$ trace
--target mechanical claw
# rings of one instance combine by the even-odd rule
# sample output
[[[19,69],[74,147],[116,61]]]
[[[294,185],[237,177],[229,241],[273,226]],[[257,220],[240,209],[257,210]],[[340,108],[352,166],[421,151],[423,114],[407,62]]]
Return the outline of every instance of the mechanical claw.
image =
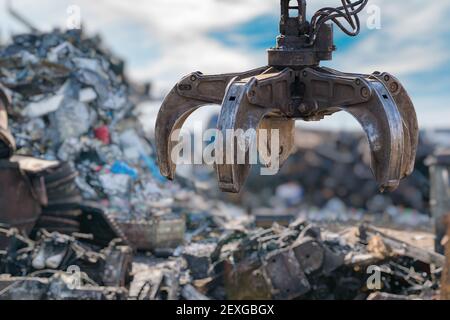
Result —
[[[316,121],[340,111],[348,112],[360,123],[367,135],[372,155],[372,170],[381,190],[393,191],[397,188],[401,180],[413,172],[418,140],[418,125],[414,107],[405,89],[395,77],[387,73],[375,73],[371,75],[345,73],[319,66],[321,60],[331,60],[334,49],[332,25],[321,23],[329,10],[319,10],[322,19],[313,18],[311,22],[306,21],[306,0],[298,0],[298,7],[290,7],[288,0],[281,0],[282,14],[280,25],[281,34],[277,39],[277,47],[269,50],[269,66],[243,73],[213,76],[205,76],[200,73],[194,73],[182,79],[167,96],[158,115],[156,130],[157,152],[161,173],[170,179],[174,179],[175,161],[170,157],[175,143],[172,136],[175,130],[180,128],[189,115],[198,108],[207,104],[222,104],[217,127],[222,139],[216,139],[216,170],[220,188],[227,192],[239,192],[249,173],[256,150],[263,165],[271,167],[276,159],[280,167],[289,156],[293,147],[295,120]],[[329,12],[344,11],[344,19],[354,19],[368,1],[361,1],[354,4],[348,4]],[[295,8],[299,14],[292,18],[289,12]],[[359,28],[348,34],[357,35]],[[274,130],[278,135],[269,134]]]

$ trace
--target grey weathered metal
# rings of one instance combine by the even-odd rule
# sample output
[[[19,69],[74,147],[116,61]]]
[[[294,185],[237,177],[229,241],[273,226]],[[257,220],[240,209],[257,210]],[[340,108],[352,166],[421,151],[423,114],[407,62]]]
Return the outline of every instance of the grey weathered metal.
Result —
[[[346,33],[352,36],[359,34],[360,25],[358,14],[366,5],[368,0],[351,1],[342,0],[342,7],[320,9],[308,23],[306,19],[306,0],[281,0],[280,34],[276,47],[268,50],[268,66],[241,73],[216,75],[204,75],[199,72],[192,73],[178,82],[165,99],[160,109],[156,124],[157,155],[161,173],[169,179],[174,179],[176,165],[170,155],[176,143],[171,138],[174,131],[181,128],[186,119],[197,109],[207,104],[221,104],[222,108],[218,123],[218,130],[271,128],[280,129],[280,163],[290,156],[293,144],[293,132],[295,120],[316,121],[340,111],[346,111],[358,120],[367,135],[372,155],[372,169],[381,190],[391,191],[397,188],[401,179],[413,172],[418,140],[418,125],[414,107],[405,89],[396,77],[388,73],[356,74],[341,72],[320,66],[320,61],[331,60],[335,47],[333,43],[333,25],[325,22],[332,21]],[[217,164],[216,168],[220,189],[229,192],[239,192],[249,173],[250,163],[236,164]],[[341,23],[343,18],[353,29],[348,31]],[[227,145],[233,141],[224,141]]]
[[[430,175],[430,206],[431,212],[435,225],[435,251],[442,254],[445,254],[445,244],[443,240],[446,236],[450,225],[447,225],[446,220],[450,221],[450,149],[444,149],[442,150],[437,150],[434,155],[428,157],[426,163],[429,167]]]

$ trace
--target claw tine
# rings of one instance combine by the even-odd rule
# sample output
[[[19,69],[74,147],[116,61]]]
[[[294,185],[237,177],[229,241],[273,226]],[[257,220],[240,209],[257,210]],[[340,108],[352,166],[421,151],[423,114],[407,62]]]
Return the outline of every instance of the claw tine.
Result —
[[[222,145],[217,147],[221,149],[222,160],[216,166],[216,170],[220,189],[226,192],[239,193],[245,181],[249,174],[251,166],[249,159],[249,154],[252,148],[256,147],[257,137],[256,133],[262,120],[269,110],[253,105],[248,102],[247,93],[248,89],[252,84],[252,79],[247,82],[232,81],[227,90],[222,107],[218,122],[218,129],[222,135]],[[239,160],[239,152],[243,152],[245,157],[243,162]],[[254,136],[249,129],[253,129]],[[243,136],[238,133],[244,133]]]
[[[369,80],[368,83],[373,91],[373,96],[369,102],[345,108],[343,109],[355,117],[360,123],[364,129],[368,137],[372,155],[372,162],[371,167],[382,191],[394,191],[398,186],[403,174],[402,170],[405,135],[404,135],[402,118],[396,106],[395,102],[385,86],[380,82],[376,80]]]
[[[388,73],[377,73],[373,75],[385,84],[395,101],[401,116],[404,123],[404,130],[406,131],[405,138],[405,154],[403,167],[405,176],[411,175],[414,169],[419,137],[419,130],[417,116],[412,102],[406,90],[397,78]]]
[[[166,97],[161,107],[157,117],[155,132],[156,143],[157,159],[161,173],[164,176],[171,180],[174,179],[176,164],[172,158],[172,151],[175,146],[176,141],[172,140],[179,137],[172,137],[174,131],[181,128],[188,117],[196,110],[207,103],[203,101],[193,99],[185,98],[179,95],[176,86]]]
[[[415,152],[413,155],[413,149],[411,139],[411,133],[407,125],[404,120],[402,120],[403,124],[404,142],[403,160],[402,163],[402,179],[407,177],[408,176],[412,173],[414,169],[415,159]]]
[[[285,163],[291,154],[294,146],[295,128],[295,120],[285,118],[281,118],[267,117],[262,120],[259,127],[258,132],[258,149],[262,142],[260,141],[262,133],[267,134],[267,139],[264,139],[267,144],[267,152],[259,150],[259,155],[262,161],[266,166],[270,166],[272,152],[271,148],[272,144],[271,138],[272,138],[271,130],[278,130],[279,144],[279,150],[276,151],[279,153],[279,159],[278,159],[280,167]]]

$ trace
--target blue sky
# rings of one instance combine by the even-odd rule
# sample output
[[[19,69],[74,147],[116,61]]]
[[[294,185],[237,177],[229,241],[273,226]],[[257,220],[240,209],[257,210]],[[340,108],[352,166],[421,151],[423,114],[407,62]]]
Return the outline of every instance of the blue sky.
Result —
[[[154,80],[156,93],[161,96],[185,74],[198,70],[207,73],[241,71],[264,65],[266,61],[265,49],[273,45],[278,32],[279,0],[99,0],[95,1],[81,0],[14,0],[14,6],[42,30],[48,30],[55,26],[64,27],[67,19],[66,8],[74,3],[81,8],[82,21],[89,33],[100,32],[109,48],[128,61],[128,72],[136,80]],[[326,65],[339,70],[357,72],[389,71],[399,77],[413,98],[422,128],[450,127],[450,22],[450,0],[371,0],[370,4],[380,7],[381,30],[369,30],[366,26],[368,12],[362,14],[363,31],[359,37],[350,38],[336,31],[337,51],[332,62]],[[9,17],[5,9],[6,0],[0,0],[0,16],[1,36],[3,40],[13,33],[23,31],[23,27]],[[341,114],[323,122],[322,126],[332,126],[343,129],[356,127],[354,120]],[[341,2],[337,0],[310,0],[309,14],[323,6],[336,6]]]

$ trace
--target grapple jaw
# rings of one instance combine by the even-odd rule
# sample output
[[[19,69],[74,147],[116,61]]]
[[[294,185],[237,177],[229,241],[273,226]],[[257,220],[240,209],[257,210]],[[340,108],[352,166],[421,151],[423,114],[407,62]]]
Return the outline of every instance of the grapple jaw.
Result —
[[[318,59],[332,57],[325,52],[327,47],[330,54],[334,47],[324,45],[321,39],[329,39],[324,32],[333,29],[329,25],[314,36],[314,42],[303,35],[296,37],[294,31],[295,21],[290,19],[287,25],[284,16],[284,33],[277,42],[282,45],[269,51],[269,66],[242,73],[211,76],[194,73],[182,79],[165,98],[158,115],[156,126],[156,138],[158,162],[163,175],[170,179],[174,178],[177,159],[173,152],[177,141],[176,130],[180,128],[191,113],[203,105],[218,104],[222,106],[217,126],[219,138],[215,144],[215,167],[220,188],[226,192],[239,192],[249,174],[251,165],[255,163],[255,151],[263,165],[276,171],[287,160],[293,148],[295,120],[316,121],[340,111],[348,112],[359,122],[367,136],[372,156],[371,167],[381,191],[391,191],[397,188],[401,179],[413,173],[418,141],[418,125],[414,107],[405,89],[395,77],[387,73],[376,72],[370,75],[346,73],[318,66]],[[298,20],[298,29],[309,31],[303,13]],[[304,9],[305,1],[299,1],[299,11]],[[286,46],[292,46],[284,53]]]

